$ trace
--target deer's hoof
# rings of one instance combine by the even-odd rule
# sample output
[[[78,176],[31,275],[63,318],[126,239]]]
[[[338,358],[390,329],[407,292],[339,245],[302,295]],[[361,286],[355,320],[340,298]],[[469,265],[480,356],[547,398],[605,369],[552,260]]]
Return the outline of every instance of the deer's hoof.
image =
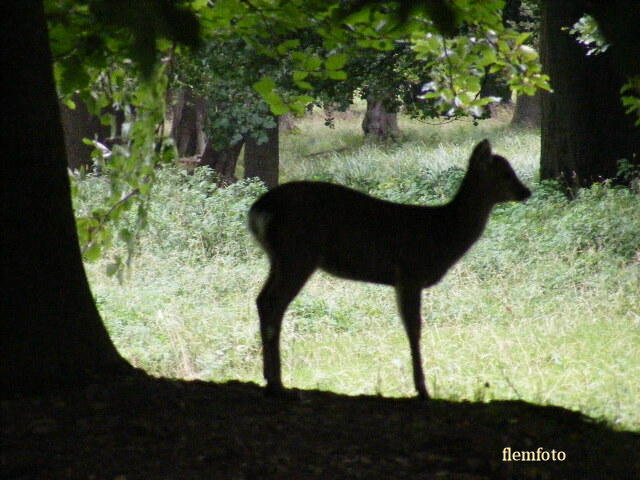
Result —
[[[429,395],[426,391],[421,391],[420,393],[419,391],[416,397],[416,398],[421,401],[428,401],[431,399]]]
[[[297,392],[289,390],[284,389],[282,385],[278,385],[268,384],[265,388],[264,393],[266,398],[273,398],[285,400],[299,400],[300,396]]]

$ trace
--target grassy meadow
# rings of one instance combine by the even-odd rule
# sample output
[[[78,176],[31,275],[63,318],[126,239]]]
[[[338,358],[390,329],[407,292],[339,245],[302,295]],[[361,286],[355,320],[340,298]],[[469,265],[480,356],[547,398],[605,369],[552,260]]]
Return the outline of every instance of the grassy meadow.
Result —
[[[516,399],[574,409],[623,429],[640,430],[640,193],[602,185],[583,191],[569,203],[553,184],[538,182],[539,137],[535,132],[510,130],[505,119],[484,121],[478,127],[464,120],[438,126],[401,119],[402,141],[384,145],[364,144],[357,113],[338,115],[334,129],[326,128],[320,115],[297,120],[297,131],[281,135],[281,180],[316,179],[344,184],[395,201],[429,204],[442,203],[454,193],[466,167],[467,158],[476,142],[489,137],[496,152],[508,157],[521,179],[535,191],[528,203],[498,206],[483,237],[437,286],[423,292],[423,353],[429,393],[440,398],[478,401]],[[117,347],[131,363],[155,375],[220,381],[231,380],[262,382],[258,320],[254,302],[267,273],[268,261],[249,236],[244,222],[249,205],[265,189],[257,182],[240,182],[223,190],[212,185],[203,171],[190,177],[176,169],[163,170],[149,205],[149,229],[142,237],[138,254],[122,285],[104,272],[108,259],[86,265],[99,309]],[[288,387],[325,389],[350,394],[414,395],[407,341],[396,311],[393,289],[336,279],[317,272],[288,310],[282,330],[283,380]],[[98,177],[80,182],[76,208],[86,208],[103,186]]]

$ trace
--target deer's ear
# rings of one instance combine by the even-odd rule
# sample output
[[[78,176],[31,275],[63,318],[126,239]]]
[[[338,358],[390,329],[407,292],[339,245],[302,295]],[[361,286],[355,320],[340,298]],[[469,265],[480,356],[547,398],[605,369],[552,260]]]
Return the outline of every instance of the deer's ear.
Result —
[[[489,161],[492,157],[491,145],[488,139],[485,139],[478,143],[474,149],[471,156],[470,161],[472,163],[485,162]]]

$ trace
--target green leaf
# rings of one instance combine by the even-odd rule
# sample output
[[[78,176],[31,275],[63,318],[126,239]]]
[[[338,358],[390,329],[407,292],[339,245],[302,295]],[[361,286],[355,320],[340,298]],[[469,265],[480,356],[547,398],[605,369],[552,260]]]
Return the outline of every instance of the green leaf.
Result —
[[[538,59],[538,53],[531,47],[527,45],[522,45],[518,47],[518,51],[525,61],[534,61]]]
[[[300,102],[305,104],[305,106],[313,102],[314,100],[314,98],[310,96],[306,95],[298,95],[300,96],[296,96],[295,98],[297,102]]]
[[[346,72],[341,70],[338,70],[334,71],[328,71],[328,77],[334,80],[346,80],[348,77]]]
[[[74,110],[76,109],[76,104],[70,97],[66,97],[64,100],[64,103],[69,109]]]
[[[379,50],[385,51],[389,51],[393,49],[394,46],[392,41],[391,41],[387,39],[382,39],[375,42],[374,41],[373,47]]]
[[[305,104],[295,102],[289,105],[289,106],[292,112],[293,112],[298,115],[302,115],[303,114],[305,109]]]
[[[296,81],[295,84],[300,88],[306,90],[311,90],[313,89],[313,85],[311,83],[304,81]]]
[[[267,76],[263,76],[259,81],[255,82],[252,86],[254,90],[264,97],[265,97],[274,91],[276,87],[275,81],[272,78]]]
[[[336,54],[328,57],[325,63],[326,70],[339,70],[343,68],[346,63],[348,58],[346,54],[342,53]]]
[[[295,101],[290,104],[290,110],[299,115],[303,114],[308,104],[312,102],[314,99],[308,96],[303,95],[295,97]]]
[[[283,115],[289,112],[290,111],[289,107],[285,104],[283,103],[279,103],[281,104],[270,104],[270,109],[273,114],[277,116]]]
[[[343,20],[345,24],[354,25],[362,23],[368,23],[372,18],[372,13],[371,8],[367,6],[359,10],[357,10],[347,16]]]
[[[90,262],[95,261],[100,257],[101,250],[101,246],[99,242],[93,242],[85,249],[83,253],[86,260]]]
[[[309,72],[305,71],[294,71],[292,75],[294,82],[297,82],[302,80],[309,76]]]
[[[300,39],[291,39],[283,42],[279,44],[276,48],[277,52],[281,55],[285,55],[288,51],[299,47],[300,43]]]
[[[292,60],[296,62],[301,63],[305,61],[306,60],[308,55],[303,52],[299,51],[294,51],[291,55]]]
[[[73,61],[60,66],[60,81],[58,86],[63,93],[68,94],[76,90],[84,88],[90,83],[90,77],[83,65],[78,61]]]
[[[191,7],[195,10],[200,10],[206,7],[207,7],[208,1],[209,0],[192,0],[191,5]]]
[[[322,63],[322,59],[316,56],[310,56],[305,59],[305,60],[303,65],[306,70],[311,72],[312,71],[317,71],[320,67]]]

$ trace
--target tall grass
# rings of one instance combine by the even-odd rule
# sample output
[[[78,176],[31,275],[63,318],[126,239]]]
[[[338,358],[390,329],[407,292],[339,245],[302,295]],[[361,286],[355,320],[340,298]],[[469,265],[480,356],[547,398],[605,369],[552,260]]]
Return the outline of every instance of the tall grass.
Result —
[[[405,135],[402,142],[380,146],[362,142],[357,118],[337,119],[335,130],[324,127],[319,116],[298,121],[298,132],[283,136],[282,168],[284,179],[315,178],[344,183],[384,198],[415,203],[442,203],[455,191],[475,142],[489,137],[496,151],[510,159],[519,174],[535,191],[528,203],[499,206],[493,214],[484,237],[440,284],[423,293],[423,352],[429,391],[442,398],[483,400],[515,398],[576,409],[624,428],[640,429],[640,196],[632,191],[603,186],[582,191],[576,200],[569,202],[551,186],[537,183],[539,137],[531,131],[510,131],[502,121],[483,122],[478,128],[464,122],[435,127],[405,120],[400,124]],[[234,379],[261,382],[260,342],[254,300],[267,273],[267,261],[249,237],[244,224],[247,207],[264,189],[259,183],[240,183],[224,190],[212,186],[201,171],[193,177],[169,169],[161,175],[150,206],[150,228],[143,238],[141,252],[123,285],[105,275],[101,262],[87,265],[99,308],[120,351],[134,364],[154,374],[219,381]],[[315,275],[290,307],[285,318],[282,341],[284,382],[291,387],[328,389],[348,393],[377,393],[396,396],[413,395],[408,344],[397,316],[393,289],[341,280],[320,273]],[[79,209],[101,183],[98,178],[82,183]]]

